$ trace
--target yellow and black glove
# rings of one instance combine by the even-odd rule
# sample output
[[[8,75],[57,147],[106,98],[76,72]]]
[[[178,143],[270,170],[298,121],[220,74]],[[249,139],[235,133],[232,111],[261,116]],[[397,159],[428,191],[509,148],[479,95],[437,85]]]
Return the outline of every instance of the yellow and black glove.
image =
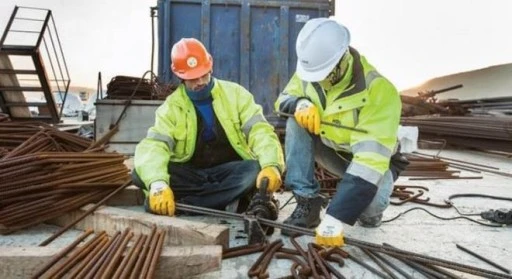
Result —
[[[316,229],[316,233],[315,240],[316,244],[324,246],[338,247],[344,245],[344,241],[343,226],[342,222],[330,215],[326,214],[320,224]]]
[[[268,167],[266,167],[261,170],[258,175],[257,178],[256,185],[258,189],[260,186],[261,181],[263,178],[267,178],[269,182],[268,181],[267,191],[269,192],[273,192],[277,191],[280,187],[282,183],[281,175],[279,171],[276,167],[272,166]]]
[[[320,115],[317,107],[307,99],[302,99],[298,101],[296,109],[294,115],[296,120],[300,126],[306,129],[311,133],[317,135],[320,133]]]
[[[156,181],[151,184],[149,196],[149,205],[150,209],[154,214],[163,215],[173,216],[175,212],[175,205],[174,196],[172,191],[169,185],[162,181]]]

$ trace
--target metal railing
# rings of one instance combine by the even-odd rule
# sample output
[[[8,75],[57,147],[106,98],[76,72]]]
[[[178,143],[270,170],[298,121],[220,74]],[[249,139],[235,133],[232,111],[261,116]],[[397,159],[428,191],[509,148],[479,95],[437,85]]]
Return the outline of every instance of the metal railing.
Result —
[[[35,57],[33,58],[38,77],[33,79],[22,79],[25,81],[39,81],[44,91],[46,91],[44,83],[49,84],[46,88],[50,92],[44,92],[48,106],[55,105],[52,94],[54,92],[64,94],[62,98],[62,105],[58,114],[58,120],[61,117],[69,88],[70,80],[69,72],[55,22],[51,10],[31,7],[15,6],[14,10],[4,32],[3,36],[0,40],[0,50],[13,50],[9,54],[15,55],[17,50],[32,51],[40,56],[42,67],[38,67]],[[25,43],[24,41],[34,36],[30,35],[38,35],[32,43]],[[50,71],[46,71],[48,64]],[[21,34],[25,36],[18,36]]]

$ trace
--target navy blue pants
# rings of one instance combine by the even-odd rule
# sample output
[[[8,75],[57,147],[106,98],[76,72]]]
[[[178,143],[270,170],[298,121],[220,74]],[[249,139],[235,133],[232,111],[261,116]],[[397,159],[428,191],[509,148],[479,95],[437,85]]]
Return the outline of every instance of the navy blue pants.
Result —
[[[201,169],[197,168],[185,163],[169,163],[168,169],[170,176],[170,186],[173,191],[176,202],[215,209],[224,210],[227,205],[233,201],[244,198],[250,198],[255,189],[256,179],[260,169],[258,161],[252,160],[245,160],[225,163],[211,168]],[[149,185],[146,187],[141,180],[135,170],[132,174],[134,184],[142,189],[149,189]]]

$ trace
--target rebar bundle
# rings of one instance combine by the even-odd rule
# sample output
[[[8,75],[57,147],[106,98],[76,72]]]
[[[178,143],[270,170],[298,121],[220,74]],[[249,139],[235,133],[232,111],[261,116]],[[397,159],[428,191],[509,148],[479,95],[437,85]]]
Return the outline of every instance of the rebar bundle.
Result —
[[[60,131],[54,127],[42,122],[2,122],[0,125],[0,158],[6,157],[13,157],[25,154],[40,152],[50,152],[54,151],[61,152],[80,152],[84,151],[93,143],[89,140],[70,133]],[[12,154],[7,154],[12,151]]]
[[[490,150],[508,152],[512,152],[512,117],[508,116],[463,116],[459,117],[437,116],[426,116],[424,117],[403,117],[401,121],[402,125],[411,126],[418,126],[422,138],[441,137],[451,144],[469,147],[484,150]]]
[[[135,235],[128,228],[122,232],[117,231],[111,238],[103,231],[93,237],[81,246],[77,247],[79,243],[92,234],[92,230],[87,230],[72,243],[55,256],[42,268],[31,278],[60,278],[64,277],[71,278],[153,278],[163,245],[165,237],[165,231],[153,227],[152,232],[148,235]]]
[[[7,233],[34,225],[56,217],[90,203],[100,200],[130,179],[129,170],[124,164],[125,157],[115,153],[98,153],[58,152],[50,153],[40,152],[31,154],[22,155],[10,158],[4,158],[0,160],[0,233]]]

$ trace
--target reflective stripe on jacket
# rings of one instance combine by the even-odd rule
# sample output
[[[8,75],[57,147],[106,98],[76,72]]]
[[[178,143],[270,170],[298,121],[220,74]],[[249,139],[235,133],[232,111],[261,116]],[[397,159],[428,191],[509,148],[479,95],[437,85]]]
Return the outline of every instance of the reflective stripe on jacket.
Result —
[[[168,162],[188,162],[194,153],[197,134],[197,116],[193,105],[186,93],[184,85],[182,83],[165,101],[156,111],[155,123],[148,131],[147,136],[136,147],[134,159],[135,169],[146,186],[155,181],[162,180],[169,183]],[[266,120],[263,115],[261,106],[255,103],[252,94],[238,84],[227,81],[216,79],[211,93],[213,100],[213,110],[226,134],[231,145],[241,158],[258,160],[262,168],[269,166],[276,166],[282,173],[284,170],[284,162],[282,148],[272,126]]]

